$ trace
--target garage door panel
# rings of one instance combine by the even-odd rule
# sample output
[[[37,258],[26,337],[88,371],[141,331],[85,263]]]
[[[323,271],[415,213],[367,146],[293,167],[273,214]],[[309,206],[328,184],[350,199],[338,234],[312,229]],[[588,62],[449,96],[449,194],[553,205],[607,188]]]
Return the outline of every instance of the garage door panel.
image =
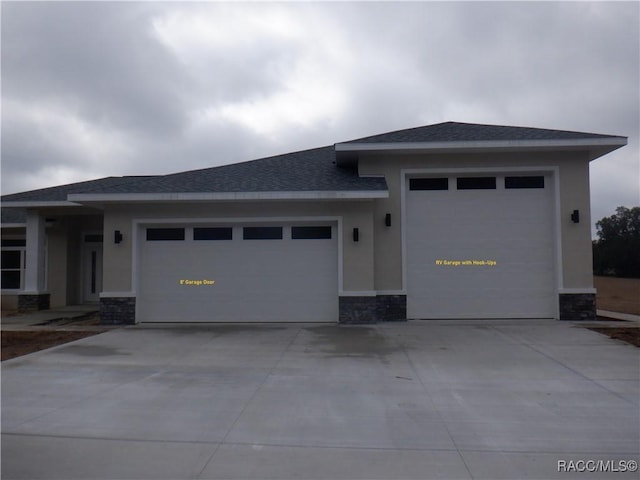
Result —
[[[555,313],[555,305],[552,208],[553,200],[551,188],[504,190],[499,188],[495,190],[406,191],[407,308],[409,318],[497,318],[552,317]],[[492,266],[486,265],[487,260],[496,263]]]
[[[461,318],[477,319],[490,318],[544,318],[547,310],[540,308],[540,304],[546,300],[546,292],[541,292],[537,295],[534,291],[524,296],[520,291],[505,291],[501,289],[485,289],[477,291],[474,295],[466,296],[457,293],[453,294],[449,291],[437,291],[433,299],[425,309],[422,318],[432,319]],[[517,308],[505,308],[503,302],[497,303],[494,298],[509,296],[511,301],[519,304]],[[458,309],[459,304],[464,304],[466,309]]]
[[[141,321],[166,322],[184,321],[211,322],[333,321],[337,321],[337,236],[334,231],[331,239],[319,240],[294,240],[287,238],[280,240],[243,240],[241,228],[235,228],[234,240],[214,241],[189,241],[188,234],[185,242],[143,242],[140,248],[140,276],[137,314]],[[210,283],[197,284],[205,280]]]

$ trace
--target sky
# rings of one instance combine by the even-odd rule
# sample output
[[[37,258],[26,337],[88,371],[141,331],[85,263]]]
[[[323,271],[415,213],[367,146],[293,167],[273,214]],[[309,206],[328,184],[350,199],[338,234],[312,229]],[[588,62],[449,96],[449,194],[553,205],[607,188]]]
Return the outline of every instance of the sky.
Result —
[[[1,192],[5,194],[108,176],[162,174],[239,162],[326,145],[395,130],[450,121],[548,128],[628,136],[628,146],[590,163],[592,222],[614,213],[616,206],[640,206],[640,2],[252,2],[1,2],[1,28]]]

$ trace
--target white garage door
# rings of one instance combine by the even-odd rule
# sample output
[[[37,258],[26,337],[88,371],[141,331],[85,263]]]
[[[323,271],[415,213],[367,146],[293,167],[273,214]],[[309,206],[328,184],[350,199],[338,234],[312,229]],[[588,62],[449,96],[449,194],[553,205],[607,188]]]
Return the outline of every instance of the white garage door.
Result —
[[[138,294],[136,304],[138,321],[147,322],[336,322],[338,317],[338,266],[336,226],[322,223],[310,225],[176,226],[150,226],[142,228],[139,250]]]
[[[409,318],[553,318],[556,310],[553,227],[553,198],[552,177],[540,175],[500,175],[490,176],[406,179],[406,235],[407,311]]]

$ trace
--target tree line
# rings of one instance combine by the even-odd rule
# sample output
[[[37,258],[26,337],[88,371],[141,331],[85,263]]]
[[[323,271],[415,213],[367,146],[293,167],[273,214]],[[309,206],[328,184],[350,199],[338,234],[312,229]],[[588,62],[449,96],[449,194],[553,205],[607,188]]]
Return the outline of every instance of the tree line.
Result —
[[[611,276],[633,278],[640,278],[640,207],[627,208],[620,205],[613,216],[603,218],[596,223],[598,240],[593,241],[593,270],[595,275]]]

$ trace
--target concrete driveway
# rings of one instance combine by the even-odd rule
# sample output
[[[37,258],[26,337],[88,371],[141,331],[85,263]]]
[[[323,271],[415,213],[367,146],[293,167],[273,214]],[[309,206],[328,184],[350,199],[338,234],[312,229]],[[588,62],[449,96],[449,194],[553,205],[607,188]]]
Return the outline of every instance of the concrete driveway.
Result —
[[[2,363],[2,479],[233,478],[247,479],[296,478],[332,479],[533,478],[638,478],[630,460],[639,461],[640,349],[571,324],[552,321],[430,321],[350,327],[314,325],[132,327],[117,330]]]

